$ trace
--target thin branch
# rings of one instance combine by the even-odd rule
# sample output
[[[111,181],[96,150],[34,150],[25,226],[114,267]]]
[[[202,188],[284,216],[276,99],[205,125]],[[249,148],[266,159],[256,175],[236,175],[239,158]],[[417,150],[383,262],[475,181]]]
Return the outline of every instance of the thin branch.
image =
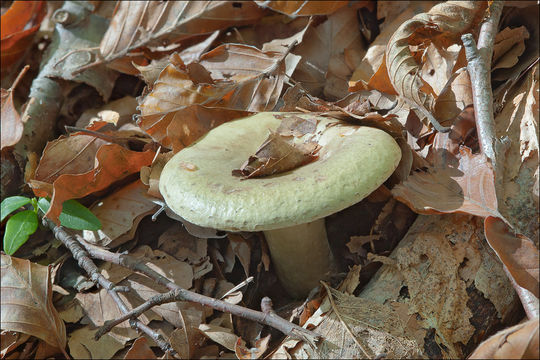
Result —
[[[481,27],[478,42],[478,49],[472,35],[473,34],[464,34],[462,37],[468,63],[467,67],[471,80],[477,132],[482,151],[491,161],[496,173],[499,172],[496,153],[498,149],[493,108],[493,95],[491,85],[491,63],[494,41],[502,11],[504,1],[497,0],[492,2],[489,8],[489,15]]]
[[[124,315],[130,311],[118,294],[118,291],[125,291],[125,287],[117,287],[102,275],[97,267],[91,259],[87,251],[83,249],[78,241],[65,230],[62,226],[58,226],[48,219],[43,218],[44,224],[50,228],[57,239],[61,241],[70,251],[73,255],[74,259],[78,262],[79,266],[87,272],[93,282],[98,284],[108,292]],[[169,352],[175,356],[176,353],[170,344],[159,334],[152,329],[136,319],[132,319],[129,324],[136,330],[140,330],[154,340],[164,352]]]
[[[146,302],[122,317],[108,322],[99,330],[99,334],[103,334],[110,330],[112,327],[133,316],[138,316],[153,306],[174,301],[188,301],[201,304],[222,312],[225,312],[272,327],[293,338],[306,341],[313,344],[320,339],[320,335],[290,322],[280,317],[276,314],[267,314],[237,305],[231,304],[224,301],[212,298],[184,289],[160,274],[150,268],[137,258],[127,255],[113,253],[88,243],[79,236],[75,236],[93,258],[99,259],[120,265],[145,275],[171,290],[167,293],[154,296]]]

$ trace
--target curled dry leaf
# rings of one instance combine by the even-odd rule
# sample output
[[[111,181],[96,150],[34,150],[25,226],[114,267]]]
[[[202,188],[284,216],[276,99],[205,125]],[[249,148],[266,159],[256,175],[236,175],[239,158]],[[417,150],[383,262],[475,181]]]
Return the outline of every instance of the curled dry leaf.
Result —
[[[431,111],[436,94],[433,89],[425,80],[420,77],[420,60],[425,49],[424,42],[429,41],[438,46],[447,47],[454,43],[458,43],[460,35],[471,30],[482,20],[486,7],[486,2],[472,1],[449,1],[434,6],[429,12],[419,14],[404,23],[399,27],[391,38],[386,49],[386,67],[391,84],[396,92]]]
[[[540,276],[539,261],[539,254],[538,249],[531,240],[519,234],[515,234],[503,220],[490,216],[485,219],[484,225],[486,238],[492,248],[504,264],[518,285],[528,290],[538,298],[540,296],[539,289]]]
[[[247,25],[256,22],[265,12],[254,3],[250,2],[235,3],[227,1],[178,1],[168,2],[139,1],[135,2],[120,2],[112,21],[100,44],[100,53],[107,62],[124,56],[129,52],[140,47],[152,47],[166,46],[174,42],[194,35],[208,33],[233,26]]]
[[[537,359],[540,357],[539,350],[539,323],[538,319],[532,319],[528,321],[506,329],[499,332],[480,344],[474,352],[469,357],[469,359]]]
[[[377,19],[384,19],[383,23],[379,25],[381,32],[370,45],[360,64],[358,65],[350,79],[349,85],[353,87],[357,86],[360,91],[360,81],[367,82],[375,73],[382,63],[385,56],[385,50],[389,40],[399,26],[407,20],[417,14],[426,12],[437,3],[433,1],[399,2],[391,1],[379,1],[377,4]],[[361,89],[368,89],[366,86]]]
[[[52,302],[52,294],[51,267],[42,266],[29,261],[1,254],[1,285],[2,289],[1,296],[1,326],[2,330],[16,331],[31,335],[43,340],[49,344],[64,351],[66,344],[66,331],[64,323],[60,318]]]
[[[238,359],[246,360],[249,359],[257,359],[261,358],[268,349],[269,342],[272,335],[268,335],[264,337],[255,341],[255,346],[252,348],[247,347],[245,342],[242,338],[238,338],[238,339],[235,345],[235,353]]]
[[[154,151],[150,150],[142,152],[131,151],[117,144],[105,144],[100,147],[95,156],[97,165],[91,170],[86,172],[75,174],[62,174],[55,179],[52,185],[52,190],[49,183],[32,180],[30,182],[36,195],[44,197],[52,195],[51,205],[45,216],[59,225],[58,215],[60,215],[64,201],[83,197],[97,191],[104,189],[113,183],[139,171],[141,167],[150,165],[155,155]]]

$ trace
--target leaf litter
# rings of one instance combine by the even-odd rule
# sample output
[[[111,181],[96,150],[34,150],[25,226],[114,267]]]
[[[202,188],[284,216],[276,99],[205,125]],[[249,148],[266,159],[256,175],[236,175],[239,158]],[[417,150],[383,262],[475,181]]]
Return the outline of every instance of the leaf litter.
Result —
[[[300,324],[324,335],[316,348],[256,323],[193,302],[177,301],[155,306],[137,318],[162,337],[180,357],[295,358],[386,356],[490,357],[514,354],[521,358],[537,357],[538,329],[534,320],[517,325],[520,299],[528,316],[538,316],[538,156],[538,66],[533,61],[539,29],[526,19],[521,25],[512,20],[523,8],[505,7],[493,49],[492,65],[497,137],[508,136],[502,175],[497,173],[478,145],[472,88],[460,35],[469,32],[478,33],[493,5],[489,2],[395,2],[375,1],[117,2],[115,10],[98,2],[50,7],[43,2],[17,3],[2,15],[2,88],[2,128],[2,173],[23,173],[34,195],[51,197],[51,206],[45,216],[56,222],[64,201],[79,198],[102,220],[103,229],[78,234],[89,249],[127,253],[180,287],[256,310],[271,311],[287,319],[301,319]],[[404,155],[398,168],[377,194],[362,202],[363,214],[351,207],[326,220],[341,225],[343,243],[331,242],[333,252],[346,255],[336,264],[344,276],[333,274],[307,298],[297,302],[285,296],[275,276],[262,236],[244,233],[222,233],[153,214],[161,201],[158,176],[170,157],[221,124],[262,111],[273,111],[283,122],[234,173],[246,182],[258,177],[277,175],[318,159],[317,123],[297,114],[316,113],[358,125],[378,127],[394,136]],[[124,314],[105,289],[96,289],[84,274],[69,274],[88,284],[81,293],[74,282],[53,294],[50,288],[75,268],[64,249],[46,245],[33,236],[28,244],[46,250],[23,260],[2,257],[3,268],[28,266],[32,287],[47,310],[30,322],[48,321],[49,335],[23,326],[29,310],[13,311],[13,325],[7,326],[2,315],[2,355],[50,356],[67,351],[71,357],[113,358],[170,357],[156,341],[141,336],[124,321],[96,341],[93,333],[106,322]],[[116,293],[132,309],[170,289],[145,275],[109,262],[99,263],[99,271],[119,288],[129,287],[132,291]],[[83,98],[72,114],[58,107],[78,81],[102,97],[99,105]],[[48,50],[38,26],[54,17],[59,19]],[[26,287],[8,287],[15,275],[2,271],[2,305],[14,306],[3,293],[21,291]],[[42,70],[22,79],[17,87],[13,80],[26,62],[38,67]],[[38,265],[62,254],[55,278]],[[86,22],[58,14],[78,7]],[[411,228],[401,217],[414,215],[421,214]],[[268,310],[259,301],[269,295],[275,307]],[[508,328],[475,348],[497,329]],[[525,10],[537,9],[537,4],[524,2]],[[11,16],[25,5],[25,16]],[[185,163],[186,170],[197,171],[196,165]],[[43,123],[34,120],[43,113]]]

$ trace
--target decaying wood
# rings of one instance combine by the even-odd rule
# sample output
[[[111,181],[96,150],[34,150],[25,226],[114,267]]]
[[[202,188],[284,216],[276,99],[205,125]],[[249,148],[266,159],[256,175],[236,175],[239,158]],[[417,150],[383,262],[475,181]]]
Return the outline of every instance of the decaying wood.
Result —
[[[331,290],[333,299],[340,312],[341,317],[373,356],[384,356],[391,358],[465,358],[477,344],[502,327],[516,322],[522,314],[518,299],[497,258],[484,240],[482,219],[469,216],[453,215],[419,216],[399,245],[388,258],[376,257],[385,263],[358,296],[350,295],[358,283],[353,276],[348,277],[349,283],[341,286],[342,291]],[[358,352],[357,346],[329,305],[327,298],[307,323],[319,324],[315,330],[326,339],[314,350],[303,344],[299,344],[288,352],[295,358],[354,358]],[[327,315],[319,315],[327,310]]]

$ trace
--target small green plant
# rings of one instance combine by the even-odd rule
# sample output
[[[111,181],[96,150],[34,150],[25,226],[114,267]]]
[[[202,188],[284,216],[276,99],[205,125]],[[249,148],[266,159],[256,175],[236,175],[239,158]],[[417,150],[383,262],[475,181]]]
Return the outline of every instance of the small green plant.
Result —
[[[46,213],[50,206],[49,200],[45,198],[30,198],[22,196],[14,196],[4,199],[1,203],[0,208],[1,221],[3,222],[8,215],[28,204],[32,205],[33,209],[20,211],[9,218],[6,224],[3,240],[3,249],[6,254],[12,255],[28,240],[29,236],[36,232],[38,225],[38,210]],[[61,225],[65,227],[77,230],[97,230],[101,228],[101,224],[98,218],[88,209],[75,200],[69,200],[63,203],[63,208],[59,218]]]

